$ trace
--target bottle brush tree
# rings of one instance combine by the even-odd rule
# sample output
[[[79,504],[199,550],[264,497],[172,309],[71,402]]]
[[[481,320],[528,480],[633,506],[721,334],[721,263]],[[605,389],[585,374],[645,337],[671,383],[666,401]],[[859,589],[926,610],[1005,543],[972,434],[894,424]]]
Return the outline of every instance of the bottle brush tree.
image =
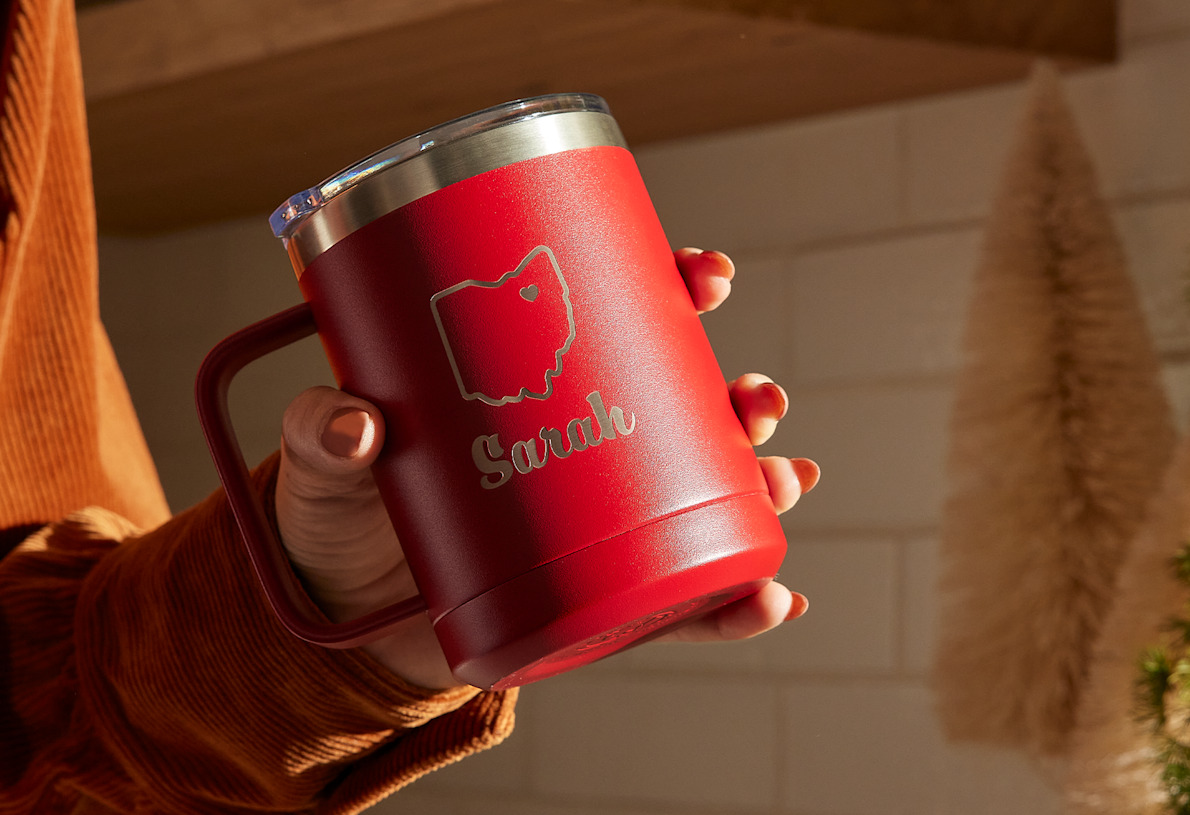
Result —
[[[986,224],[982,258],[976,270],[952,412],[948,493],[942,516],[939,637],[933,669],[940,718],[950,738],[1021,747],[1043,756],[1065,753],[1094,642],[1113,599],[1117,570],[1166,468],[1175,439],[1157,359],[1112,219],[1054,70],[1044,64],[1033,73],[1023,117]]]

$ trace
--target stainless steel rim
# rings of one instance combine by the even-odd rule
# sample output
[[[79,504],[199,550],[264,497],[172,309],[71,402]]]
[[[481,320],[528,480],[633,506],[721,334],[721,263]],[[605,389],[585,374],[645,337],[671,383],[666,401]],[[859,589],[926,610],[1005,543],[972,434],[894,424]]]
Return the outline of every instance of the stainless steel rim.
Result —
[[[403,206],[454,183],[525,160],[575,149],[605,146],[627,147],[614,117],[605,113],[585,110],[550,113],[505,124],[429,149],[368,177],[338,194],[304,217],[283,240],[298,276],[321,254],[358,229]]]

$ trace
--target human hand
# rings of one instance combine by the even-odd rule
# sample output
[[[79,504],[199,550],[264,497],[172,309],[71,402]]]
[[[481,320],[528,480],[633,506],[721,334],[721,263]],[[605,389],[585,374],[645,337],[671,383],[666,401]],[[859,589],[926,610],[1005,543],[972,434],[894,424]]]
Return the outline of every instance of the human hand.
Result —
[[[658,642],[709,642],[745,639],[761,634],[802,615],[808,608],[808,599],[774,580],[754,594],[732,603],[658,638]],[[731,401],[752,444],[757,447],[769,439],[788,409],[788,397],[785,390],[764,375],[749,372],[728,384]],[[685,248],[677,251],[675,256],[697,310],[701,313],[712,311],[726,301],[735,271],[733,262],[723,253]],[[820,474],[819,466],[808,458],[758,457],[776,511],[780,514],[792,508],[801,496],[817,484]]]
[[[277,520],[285,549],[312,598],[333,622],[355,618],[417,591],[369,469],[384,444],[384,422],[377,409],[365,401],[326,387],[307,390],[291,403],[284,417],[281,464],[276,494]],[[661,638],[676,641],[709,641],[743,639],[761,633],[805,612],[807,600],[774,581],[752,596],[739,600]],[[400,677],[425,688],[444,688],[456,685],[426,615],[418,615],[395,626],[385,637],[361,647]],[[749,373],[728,384],[731,401],[752,443],[761,444],[771,436],[789,403],[784,391],[767,377]],[[699,313],[717,308],[728,296],[735,266],[721,253],[682,248],[674,256]],[[776,511],[785,512],[818,481],[818,466],[805,459],[759,458]]]

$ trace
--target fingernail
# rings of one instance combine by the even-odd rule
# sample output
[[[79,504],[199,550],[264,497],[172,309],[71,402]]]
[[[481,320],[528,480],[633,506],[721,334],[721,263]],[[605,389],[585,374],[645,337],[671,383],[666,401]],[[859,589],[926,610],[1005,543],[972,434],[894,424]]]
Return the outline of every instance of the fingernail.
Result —
[[[793,601],[790,609],[785,619],[786,622],[796,619],[806,613],[808,609],[809,603],[808,599],[803,595],[796,592],[792,592]]]
[[[725,279],[729,281],[733,279],[735,272],[734,264],[727,255],[715,250],[709,250],[707,251],[699,250],[702,257],[710,258],[716,261],[715,265],[710,269],[710,273],[717,277]]]
[[[333,414],[325,427],[321,437],[322,446],[333,455],[344,458],[349,458],[355,455],[370,435],[372,430],[371,418],[366,411],[356,408],[341,408]]]
[[[803,494],[807,493],[813,489],[819,481],[820,475],[820,468],[815,462],[809,459],[801,458],[791,459],[791,464],[797,477]]]
[[[775,418],[779,420],[785,417],[789,406],[789,400],[786,391],[779,385],[773,382],[766,382],[761,387],[771,401],[776,415]]]

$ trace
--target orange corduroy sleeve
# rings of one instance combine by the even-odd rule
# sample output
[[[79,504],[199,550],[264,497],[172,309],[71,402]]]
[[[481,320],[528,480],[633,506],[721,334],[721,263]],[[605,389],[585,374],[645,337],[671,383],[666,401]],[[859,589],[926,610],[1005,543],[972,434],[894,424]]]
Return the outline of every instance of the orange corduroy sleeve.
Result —
[[[1,714],[0,813],[67,812],[85,798],[91,805],[128,813],[355,812],[429,771],[497,743],[512,730],[513,695],[466,688],[434,693],[407,685],[359,651],[337,652],[295,641],[271,616],[242,547],[235,541],[235,522],[220,492],[146,535],[112,512],[91,508],[41,530],[0,563],[0,606],[13,709]],[[271,496],[278,464],[275,455],[253,476],[262,495]]]
[[[306,645],[280,630],[264,603],[221,493],[172,520],[99,317],[94,217],[73,8],[70,0],[14,0],[9,4],[0,125],[0,557],[24,533],[45,525],[0,561],[0,813],[356,812],[432,769],[500,741],[511,730],[514,695],[463,690],[432,694],[404,684],[361,653],[329,651]],[[264,500],[271,499],[277,464],[274,457],[253,476]]]
[[[3,54],[3,107],[0,116],[0,313],[0,528],[52,520],[89,504],[104,506],[147,528],[168,518],[167,505],[115,359],[99,320],[97,243],[89,156],[73,8],[69,0],[11,0]]]

